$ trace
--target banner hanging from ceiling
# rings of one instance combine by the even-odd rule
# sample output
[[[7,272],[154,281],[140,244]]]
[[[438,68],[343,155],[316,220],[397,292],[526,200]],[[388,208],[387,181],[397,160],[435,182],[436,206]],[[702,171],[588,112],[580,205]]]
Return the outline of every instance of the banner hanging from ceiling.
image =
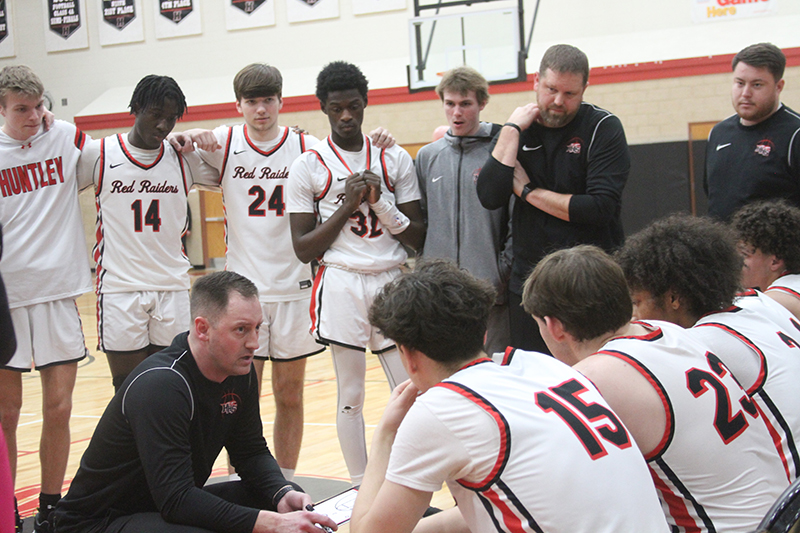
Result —
[[[156,0],[157,4],[157,11],[155,14],[155,29],[156,37],[160,39],[199,34],[202,33],[200,8],[198,0]]]
[[[99,7],[99,36],[100,44],[104,46],[118,44],[143,41],[144,37],[141,5],[139,0],[93,0]]]
[[[226,26],[227,30],[233,30],[262,27],[275,25],[275,17],[274,0],[226,0],[225,12],[226,16]]]
[[[47,52],[52,52],[88,48],[88,34],[86,20],[86,10],[84,0],[42,0],[44,16],[45,32],[45,47]]]
[[[0,58],[7,58],[15,56],[14,38],[11,32],[11,28],[10,23],[11,19],[7,0],[0,0]]]

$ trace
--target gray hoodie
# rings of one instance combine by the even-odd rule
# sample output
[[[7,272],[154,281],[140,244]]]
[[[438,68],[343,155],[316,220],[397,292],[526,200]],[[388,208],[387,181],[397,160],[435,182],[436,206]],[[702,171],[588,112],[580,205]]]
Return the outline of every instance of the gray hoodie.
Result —
[[[456,137],[447,132],[444,137],[419,149],[415,163],[422,196],[422,204],[427,220],[427,234],[423,252],[424,257],[451,259],[477,277],[490,281],[498,291],[498,305],[505,302],[506,285],[510,271],[511,255],[510,212],[509,206],[493,210],[487,210],[481,205],[476,192],[476,181],[482,167],[491,153],[493,136],[499,131],[499,126],[482,121],[476,136]]]

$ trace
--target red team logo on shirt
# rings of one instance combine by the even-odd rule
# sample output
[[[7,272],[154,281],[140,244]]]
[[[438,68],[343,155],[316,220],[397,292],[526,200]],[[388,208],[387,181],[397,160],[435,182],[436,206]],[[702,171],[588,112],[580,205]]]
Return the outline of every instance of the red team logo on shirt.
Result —
[[[223,395],[221,405],[221,415],[230,415],[235,414],[238,409],[238,406],[241,400],[239,396],[235,393],[231,392],[228,392]]]
[[[768,157],[774,148],[774,144],[768,139],[765,139],[758,142],[755,148],[754,152],[759,155],[766,157]]]
[[[567,143],[566,148],[566,153],[579,155],[581,153],[582,141],[580,138],[573,138]]]

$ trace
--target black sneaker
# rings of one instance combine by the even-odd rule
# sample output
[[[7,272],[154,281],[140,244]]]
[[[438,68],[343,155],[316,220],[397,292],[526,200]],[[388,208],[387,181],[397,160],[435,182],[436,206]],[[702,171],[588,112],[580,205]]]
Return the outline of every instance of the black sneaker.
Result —
[[[34,519],[34,525],[33,529],[34,533],[53,533],[53,529],[48,516],[48,520],[44,518],[43,513],[37,512]]]

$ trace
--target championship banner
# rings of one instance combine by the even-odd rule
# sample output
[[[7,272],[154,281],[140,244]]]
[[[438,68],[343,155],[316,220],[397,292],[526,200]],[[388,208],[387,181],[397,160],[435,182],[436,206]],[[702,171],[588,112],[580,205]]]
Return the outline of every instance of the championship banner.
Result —
[[[287,8],[287,18],[290,23],[333,18],[337,18],[339,14],[338,0],[285,0]]]
[[[353,13],[357,15],[397,10],[405,10],[407,6],[406,0],[352,0],[353,9]]]
[[[10,14],[8,8],[8,4],[7,0],[0,0],[0,58],[7,58],[15,56],[14,40],[10,30]]]
[[[739,19],[776,13],[776,8],[777,0],[690,0],[692,3],[692,17],[695,23],[710,22]]]
[[[226,0],[225,12],[226,14],[226,30],[232,30],[270,26],[275,24],[274,0]]]
[[[86,25],[86,15],[85,0],[42,0],[45,18],[45,49],[49,52],[88,48],[88,33]]]
[[[144,41],[142,14],[140,0],[94,0],[95,5],[99,7],[98,19],[100,20],[99,31],[100,44],[104,46],[125,43]]]
[[[198,0],[155,0],[157,4],[157,11],[155,15],[155,29],[156,37],[160,39],[182,36],[200,34],[202,30],[200,8]]]

